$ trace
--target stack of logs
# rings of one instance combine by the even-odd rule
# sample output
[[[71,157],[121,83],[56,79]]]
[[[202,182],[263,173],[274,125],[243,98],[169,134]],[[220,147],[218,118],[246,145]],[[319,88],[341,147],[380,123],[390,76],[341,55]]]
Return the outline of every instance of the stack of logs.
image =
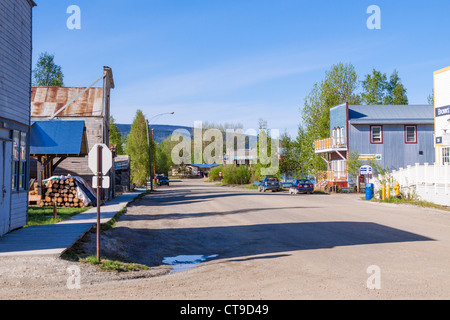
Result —
[[[47,206],[54,206],[55,203],[59,207],[84,207],[84,202],[76,197],[77,192],[75,183],[73,178],[69,178],[64,180],[52,180],[48,181],[46,185],[43,186],[43,195],[42,200],[38,202],[38,206],[42,207]]]

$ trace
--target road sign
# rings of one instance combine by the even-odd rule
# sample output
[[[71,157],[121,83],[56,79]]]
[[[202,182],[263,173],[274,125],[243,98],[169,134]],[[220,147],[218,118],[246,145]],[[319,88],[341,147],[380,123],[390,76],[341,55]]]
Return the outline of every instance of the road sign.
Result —
[[[110,177],[108,176],[103,176],[102,179],[102,183],[101,187],[104,188],[110,188]],[[94,188],[94,189],[98,187],[98,180],[97,176],[93,176],[92,181],[92,188]]]
[[[360,167],[360,174],[363,175],[370,175],[374,172],[373,171],[372,167],[368,165],[365,165]]]
[[[112,166],[112,153],[107,146],[103,144],[96,144],[91,150],[89,153],[88,158],[88,163],[89,167],[94,174],[97,174],[97,146],[100,145],[102,148],[101,159],[102,175],[106,175],[111,168]]]

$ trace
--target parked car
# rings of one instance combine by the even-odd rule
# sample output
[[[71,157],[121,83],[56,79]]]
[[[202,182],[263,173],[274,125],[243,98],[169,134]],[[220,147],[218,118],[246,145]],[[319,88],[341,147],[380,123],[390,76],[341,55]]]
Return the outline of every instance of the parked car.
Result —
[[[297,180],[293,180],[292,185],[289,189],[289,194],[308,193],[312,194],[314,191],[314,185],[310,180],[306,179],[295,179]]]
[[[156,177],[158,185],[160,186],[165,185],[169,186],[169,181],[168,177],[164,176],[158,176]]]
[[[264,177],[261,181],[259,187],[259,192],[265,192],[266,190],[279,191],[281,190],[281,185],[277,177],[272,177],[268,176],[270,177]]]

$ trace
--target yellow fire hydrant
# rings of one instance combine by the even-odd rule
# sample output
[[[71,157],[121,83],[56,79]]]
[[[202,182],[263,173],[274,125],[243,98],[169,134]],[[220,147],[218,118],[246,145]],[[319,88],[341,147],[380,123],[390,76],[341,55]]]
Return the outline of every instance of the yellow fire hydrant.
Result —
[[[399,183],[397,182],[394,189],[395,191],[395,196],[398,197],[399,197],[400,193],[400,190]]]
[[[386,193],[386,189],[384,183],[382,186],[382,193],[381,197],[382,195],[382,200],[385,200]]]

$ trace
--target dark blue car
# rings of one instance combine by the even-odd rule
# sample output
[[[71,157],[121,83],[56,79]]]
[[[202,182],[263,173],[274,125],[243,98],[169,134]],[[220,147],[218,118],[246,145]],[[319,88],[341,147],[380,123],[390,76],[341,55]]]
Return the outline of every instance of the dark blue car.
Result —
[[[267,176],[269,177],[264,177],[261,181],[259,185],[259,192],[265,192],[266,190],[279,191],[281,190],[281,185],[277,177],[273,177]]]
[[[310,180],[306,179],[295,179],[297,180],[293,180],[292,185],[289,190],[289,194],[308,193],[312,194],[314,191],[314,185]]]

